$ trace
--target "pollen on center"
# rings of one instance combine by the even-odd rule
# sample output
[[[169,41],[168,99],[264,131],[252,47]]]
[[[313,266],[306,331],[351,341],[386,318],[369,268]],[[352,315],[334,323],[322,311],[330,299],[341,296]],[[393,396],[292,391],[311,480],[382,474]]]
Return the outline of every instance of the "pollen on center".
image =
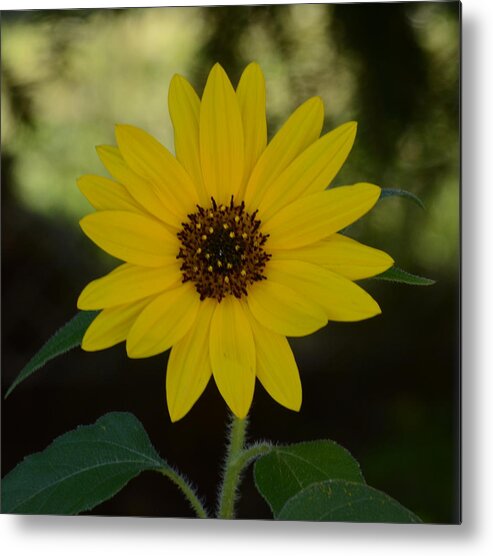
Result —
[[[233,295],[238,298],[248,295],[248,286],[257,281],[265,279],[263,271],[267,262],[271,256],[263,249],[269,236],[258,231],[261,223],[257,216],[257,211],[251,214],[245,211],[245,203],[235,205],[233,196],[229,205],[218,205],[212,197],[211,206],[206,208],[198,206],[196,212],[188,215],[188,221],[182,224],[182,228],[177,235],[181,244],[177,258],[182,259],[181,270],[183,274],[183,282],[192,281],[201,299],[213,298],[220,302],[226,295]]]

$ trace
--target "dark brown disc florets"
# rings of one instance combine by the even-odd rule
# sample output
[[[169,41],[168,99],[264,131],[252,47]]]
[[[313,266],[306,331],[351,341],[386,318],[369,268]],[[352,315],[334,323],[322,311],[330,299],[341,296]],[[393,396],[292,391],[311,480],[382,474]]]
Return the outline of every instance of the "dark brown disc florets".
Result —
[[[263,250],[268,236],[259,232],[260,222],[256,217],[257,210],[251,214],[247,213],[243,202],[236,206],[232,197],[229,205],[218,205],[212,197],[210,209],[197,206],[197,212],[188,215],[188,221],[182,224],[182,229],[177,235],[182,243],[177,258],[184,260],[181,266],[183,282],[192,281],[201,299],[214,298],[219,302],[226,296],[230,294],[238,298],[247,295],[247,287],[257,281],[265,278],[262,273],[265,265],[271,256]]]

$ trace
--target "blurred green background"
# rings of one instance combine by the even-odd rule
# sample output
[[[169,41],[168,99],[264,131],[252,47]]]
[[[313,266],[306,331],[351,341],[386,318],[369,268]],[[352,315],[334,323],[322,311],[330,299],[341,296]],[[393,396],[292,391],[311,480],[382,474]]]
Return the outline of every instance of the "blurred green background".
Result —
[[[3,392],[41,344],[76,312],[76,299],[83,286],[117,264],[82,236],[77,220],[92,209],[75,186],[76,177],[86,173],[106,174],[93,146],[114,143],[113,124],[128,123],[143,127],[172,149],[172,130],[167,108],[167,89],[173,73],[185,74],[200,94],[211,66],[219,60],[235,85],[245,65],[255,59],[266,75],[269,130],[271,136],[294,108],[311,95],[321,95],[326,108],[325,131],[351,119],[359,122],[356,144],[335,184],[366,181],[416,192],[426,204],[425,212],[402,198],[384,199],[368,217],[351,228],[350,235],[390,253],[400,267],[438,280],[433,287],[419,288],[367,280],[363,285],[379,301],[384,314],[362,323],[332,323],[312,336],[292,341],[302,377],[304,400],[300,415],[276,405],[258,384],[251,414],[251,437],[286,442],[330,437],[348,448],[360,462],[368,483],[390,494],[429,522],[450,523],[460,520],[459,369],[459,117],[460,6],[457,2],[404,3],[2,12],[2,378]],[[164,382],[167,354],[140,361],[128,360],[122,345],[92,355],[77,350],[59,359],[23,383],[2,405],[2,476],[28,454],[43,449],[55,437],[81,423],[91,423],[107,411],[128,410],[142,420],[159,452],[189,475],[209,501],[213,501],[224,447],[225,405],[212,382],[187,418],[171,425],[165,404]],[[159,476],[144,475],[92,513],[119,515],[193,516],[174,488]],[[269,518],[268,508],[256,492],[249,472],[244,483],[239,518]]]

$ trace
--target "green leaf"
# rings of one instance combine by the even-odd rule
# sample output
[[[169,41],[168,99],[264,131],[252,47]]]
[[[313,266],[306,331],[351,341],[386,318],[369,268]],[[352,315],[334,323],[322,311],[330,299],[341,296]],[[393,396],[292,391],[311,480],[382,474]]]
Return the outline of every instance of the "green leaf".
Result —
[[[421,521],[417,516],[389,496],[365,484],[350,482],[342,480],[331,480],[313,484],[298,493],[287,501],[277,516],[278,520],[336,521],[363,522],[403,523],[420,523]]]
[[[43,346],[21,371],[6,393],[5,398],[7,398],[17,385],[18,385],[37,370],[44,366],[47,362],[68,351],[80,345],[83,337],[87,329],[97,315],[99,311],[80,311],[67,323],[54,334]]]
[[[59,437],[43,451],[27,457],[2,479],[2,513],[45,514],[73,515],[90,509],[113,496],[130,480],[145,470],[166,470],[170,468],[159,456],[152,445],[142,425],[131,413],[110,413],[100,418],[94,425],[81,426]]]
[[[425,209],[425,206],[421,199],[415,194],[405,190],[389,188],[382,188],[379,200],[390,197],[397,196],[403,197],[408,199],[417,204],[420,208]]]
[[[412,274],[394,266],[389,269],[383,273],[375,276],[372,279],[376,279],[417,286],[427,286],[432,285],[436,283],[434,280],[424,277]]]
[[[348,451],[333,441],[325,440],[315,441],[276,447],[268,454],[262,457],[255,463],[254,476],[257,489],[270,506],[275,517],[290,498],[311,484],[330,479],[343,479],[354,482],[365,483],[358,463]]]

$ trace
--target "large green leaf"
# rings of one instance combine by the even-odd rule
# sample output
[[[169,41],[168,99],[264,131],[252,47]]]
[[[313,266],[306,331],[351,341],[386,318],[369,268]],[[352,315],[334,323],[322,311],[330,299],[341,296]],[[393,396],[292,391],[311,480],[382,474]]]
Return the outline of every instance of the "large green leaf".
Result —
[[[144,470],[166,470],[170,468],[159,456],[153,447],[141,423],[130,413],[110,413],[100,418],[94,425],[81,426],[59,437],[42,452],[26,457],[22,462],[2,479],[2,513],[47,514],[73,515],[90,509],[113,496],[131,479]]]
[[[404,523],[420,523],[421,521],[417,516],[387,495],[365,484],[350,482],[342,480],[331,480],[313,484],[299,492],[288,500],[276,517],[279,520],[335,521],[364,522]]]
[[[408,191],[400,189],[386,188],[382,188],[379,200],[390,197],[396,196],[403,197],[413,202],[423,209],[425,208],[424,204],[418,196]]]
[[[375,279],[383,280],[417,286],[427,286],[432,285],[436,283],[434,280],[424,277],[412,274],[397,267],[391,267],[385,272],[380,274],[373,277]]]
[[[365,482],[358,463],[348,451],[333,441],[325,440],[315,441],[276,447],[268,454],[262,457],[255,463],[254,471],[255,485],[270,506],[275,517],[290,498],[311,484],[330,479],[343,479],[354,482]]]
[[[80,311],[67,323],[54,334],[33,357],[21,371],[6,393],[5,397],[9,396],[13,389],[37,370],[44,366],[47,362],[68,351],[80,345],[83,337],[87,329],[97,315],[99,311]]]

